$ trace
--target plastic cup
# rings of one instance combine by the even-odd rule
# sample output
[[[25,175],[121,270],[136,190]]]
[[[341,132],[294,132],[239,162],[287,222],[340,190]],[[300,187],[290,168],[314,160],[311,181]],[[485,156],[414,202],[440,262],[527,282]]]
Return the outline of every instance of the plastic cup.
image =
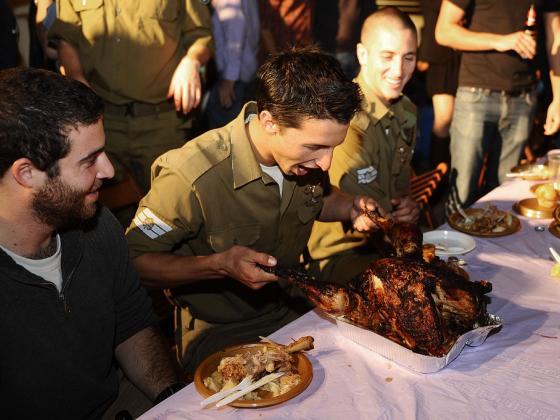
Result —
[[[560,153],[556,153],[548,155],[547,153],[548,159],[548,166],[549,178],[555,190],[560,191]]]

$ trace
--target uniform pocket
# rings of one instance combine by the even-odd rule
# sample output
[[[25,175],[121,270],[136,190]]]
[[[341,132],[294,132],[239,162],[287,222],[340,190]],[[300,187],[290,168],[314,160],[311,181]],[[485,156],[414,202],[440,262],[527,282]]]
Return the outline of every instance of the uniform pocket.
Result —
[[[73,9],[78,13],[86,11],[91,10],[97,9],[103,6],[104,0],[71,0]]]
[[[305,205],[298,207],[297,212],[298,218],[302,224],[306,225],[313,220],[315,220],[320,210],[319,201],[318,201],[312,205]]]
[[[209,241],[212,248],[215,252],[222,252],[227,250],[236,245],[240,245],[250,247],[256,243],[260,236],[261,230],[259,225],[247,225],[245,226],[239,226],[208,233]]]
[[[172,21],[176,20],[179,14],[179,2],[176,0],[152,0],[150,1],[142,1],[140,10],[141,10],[143,16],[163,21]]]

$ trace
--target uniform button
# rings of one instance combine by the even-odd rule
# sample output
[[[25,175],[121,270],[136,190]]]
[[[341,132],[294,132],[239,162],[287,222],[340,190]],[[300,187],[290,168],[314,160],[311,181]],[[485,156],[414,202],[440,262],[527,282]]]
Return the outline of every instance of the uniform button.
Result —
[[[404,153],[404,147],[400,147],[399,150],[400,153]]]
[[[118,36],[116,39],[117,44],[118,42],[119,44],[121,40]]]

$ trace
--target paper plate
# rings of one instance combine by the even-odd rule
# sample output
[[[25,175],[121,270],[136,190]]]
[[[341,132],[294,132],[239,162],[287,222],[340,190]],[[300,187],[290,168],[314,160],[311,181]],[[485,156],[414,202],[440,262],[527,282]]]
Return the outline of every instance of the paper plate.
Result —
[[[455,231],[439,230],[423,233],[423,243],[428,243],[436,245],[436,256],[446,256],[466,254],[474,249],[476,245],[475,239],[465,234]],[[438,247],[442,247],[446,249],[438,249]]]
[[[274,397],[263,394],[259,400],[237,400],[227,405],[239,408],[254,408],[265,407],[282,403],[298,395],[308,387],[313,377],[313,368],[309,359],[302,352],[296,354],[296,366],[301,378],[300,383],[285,393]],[[247,352],[254,353],[266,346],[264,343],[256,343],[230,347],[224,350],[215,353],[205,359],[197,368],[195,372],[194,379],[195,386],[198,391],[205,399],[215,393],[209,389],[204,385],[204,379],[211,375],[217,368],[222,358],[235,356],[235,355]]]

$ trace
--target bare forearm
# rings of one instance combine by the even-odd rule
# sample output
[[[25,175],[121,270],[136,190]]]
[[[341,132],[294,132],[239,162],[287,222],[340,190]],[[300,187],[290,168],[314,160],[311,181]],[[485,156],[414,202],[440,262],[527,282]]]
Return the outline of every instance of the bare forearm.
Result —
[[[174,287],[192,283],[207,279],[213,279],[225,277],[226,274],[222,267],[221,260],[223,254],[212,254],[208,256],[180,256],[164,253],[147,253],[134,258],[133,262],[142,279],[143,284],[147,286],[160,287]]]
[[[60,39],[58,47],[58,54],[61,65],[64,69],[65,75],[72,78],[80,81],[85,84],[89,86],[89,84],[86,79],[83,70],[80,60],[78,52],[72,45]]]
[[[186,56],[187,57],[198,62],[200,66],[204,65],[208,62],[212,55],[211,50],[205,46],[193,44],[187,51]]]
[[[138,387],[145,395],[153,401],[158,395],[163,390],[170,385],[182,381],[180,370],[159,330],[154,327],[149,327],[140,331],[116,347],[115,353],[116,359],[126,375],[134,385]]]
[[[437,42],[442,45],[459,50],[470,51],[483,51],[496,49],[496,44],[502,36],[491,33],[479,32],[475,32],[463,27],[463,22],[465,15],[465,11],[453,3],[447,0],[443,0],[435,29],[435,37]]]
[[[499,40],[500,36],[492,33],[476,32],[471,31],[457,24],[442,24],[438,21],[436,28],[436,41],[440,44],[455,49],[465,51],[482,51],[495,50],[497,41]]]
[[[330,194],[324,197],[324,202],[322,210],[318,220],[323,222],[344,221],[349,221],[353,204],[354,197],[341,191],[332,185]]]
[[[560,13],[546,13],[544,17],[546,36],[546,46],[547,54],[550,70],[550,77],[553,95],[553,100],[560,101]]]

